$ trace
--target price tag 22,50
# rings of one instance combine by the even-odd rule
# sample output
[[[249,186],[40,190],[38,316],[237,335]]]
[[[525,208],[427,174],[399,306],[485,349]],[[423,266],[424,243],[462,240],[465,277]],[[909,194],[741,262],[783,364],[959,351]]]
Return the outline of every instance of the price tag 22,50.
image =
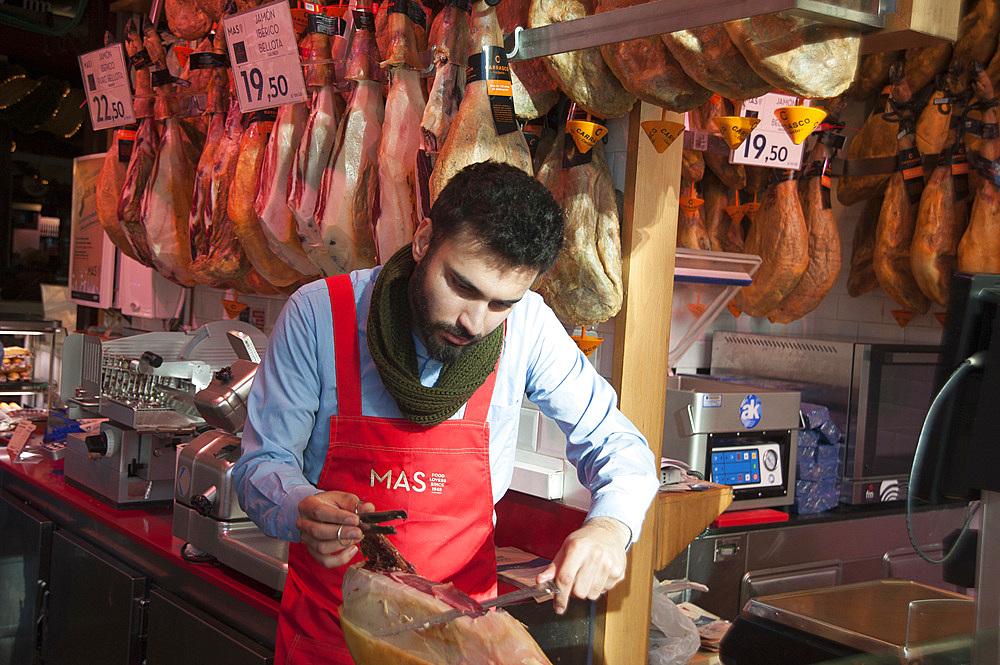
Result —
[[[305,88],[291,14],[287,0],[281,0],[224,19],[223,24],[239,103],[242,113],[302,101],[305,97]]]
[[[135,123],[129,78],[121,44],[114,44],[103,48],[80,55],[78,59],[85,88],[92,126],[95,131]]]

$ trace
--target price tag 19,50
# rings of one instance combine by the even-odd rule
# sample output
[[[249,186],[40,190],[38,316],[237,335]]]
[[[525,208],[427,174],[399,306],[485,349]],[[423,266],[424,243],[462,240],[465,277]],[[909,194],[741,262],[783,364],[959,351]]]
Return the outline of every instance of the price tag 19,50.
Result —
[[[730,162],[734,164],[746,164],[773,168],[800,169],[805,148],[804,144],[795,145],[775,115],[775,110],[782,107],[798,105],[800,101],[797,96],[774,93],[769,93],[762,96],[746,100],[740,108],[739,116],[760,118],[759,122],[750,135],[737,149],[731,151]]]
[[[305,97],[305,89],[291,13],[287,0],[282,0],[222,19],[239,103],[242,113],[302,101]]]
[[[77,56],[87,96],[88,106],[93,129],[101,130],[134,123],[135,119],[128,73],[121,44],[115,44]]]

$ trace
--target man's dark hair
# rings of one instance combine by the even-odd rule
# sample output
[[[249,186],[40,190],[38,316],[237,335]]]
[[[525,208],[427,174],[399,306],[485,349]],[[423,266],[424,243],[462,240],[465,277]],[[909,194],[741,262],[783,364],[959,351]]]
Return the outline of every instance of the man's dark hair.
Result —
[[[471,164],[455,174],[439,194],[433,205],[430,215],[432,222],[432,246],[466,232],[486,249],[511,266],[535,268],[542,273],[554,264],[563,241],[564,228],[562,210],[544,185],[514,166],[493,161]]]

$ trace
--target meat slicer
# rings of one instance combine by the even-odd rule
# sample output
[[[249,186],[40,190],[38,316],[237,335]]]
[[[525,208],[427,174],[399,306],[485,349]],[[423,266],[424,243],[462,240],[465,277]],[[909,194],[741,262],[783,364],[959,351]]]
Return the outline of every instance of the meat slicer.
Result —
[[[205,423],[194,407],[194,394],[208,386],[215,372],[232,363],[236,356],[227,338],[228,330],[237,330],[263,349],[267,342],[264,333],[238,320],[209,323],[192,332],[159,332],[142,334],[109,341],[87,334],[71,334],[65,341],[60,395],[69,408],[71,418],[105,417],[98,434],[70,434],[67,439],[64,470],[67,483],[119,508],[172,504],[177,449],[195,437]]]
[[[209,428],[181,449],[178,455],[174,488],[173,535],[185,542],[185,553],[190,546],[199,551],[195,556],[209,555],[224,564],[276,590],[283,588],[287,570],[288,543],[265,535],[249,518],[239,505],[232,481],[232,468],[241,455],[240,435],[246,418],[246,402],[259,359],[250,338],[237,331],[231,331],[228,338],[240,359],[216,372],[209,385],[194,396],[194,405]]]

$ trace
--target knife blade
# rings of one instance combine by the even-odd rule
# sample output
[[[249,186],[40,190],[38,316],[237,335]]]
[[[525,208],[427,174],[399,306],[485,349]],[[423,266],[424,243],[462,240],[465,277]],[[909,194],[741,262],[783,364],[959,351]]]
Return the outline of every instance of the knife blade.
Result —
[[[480,603],[482,610],[465,610],[453,609],[386,629],[371,635],[376,638],[382,638],[410,631],[421,630],[452,621],[463,616],[475,616],[483,614],[483,610],[487,610],[494,607],[499,607],[530,599],[540,602],[547,600],[557,593],[558,589],[553,581],[544,583],[520,589],[501,595],[494,599]]]

